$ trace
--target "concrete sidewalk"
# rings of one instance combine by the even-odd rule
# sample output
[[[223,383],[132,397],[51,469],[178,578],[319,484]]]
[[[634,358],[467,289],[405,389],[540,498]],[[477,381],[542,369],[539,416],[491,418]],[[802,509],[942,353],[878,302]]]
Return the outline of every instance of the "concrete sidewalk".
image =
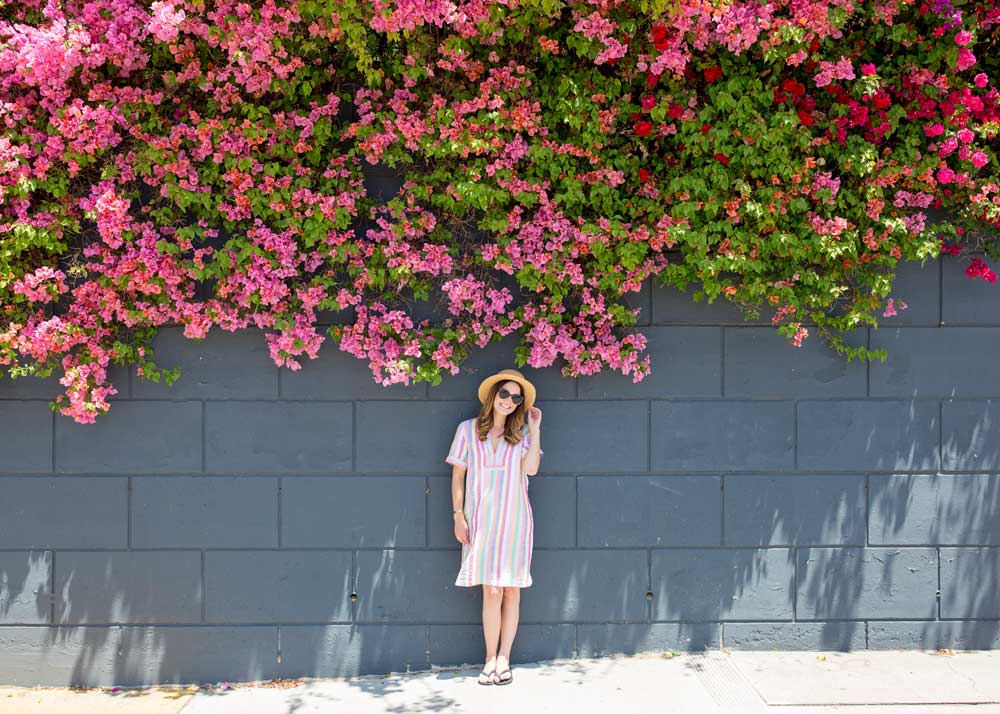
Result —
[[[37,689],[0,687],[0,714],[178,714],[282,714],[341,711],[356,714],[399,712],[541,712],[662,713],[780,712],[786,714],[863,712],[867,714],[961,713],[1000,714],[1000,651],[754,652],[723,650],[697,654],[648,654],[590,659],[559,660],[512,666],[514,681],[510,686],[478,686],[478,666],[439,669],[429,672],[335,679],[289,680],[247,684],[129,689]]]

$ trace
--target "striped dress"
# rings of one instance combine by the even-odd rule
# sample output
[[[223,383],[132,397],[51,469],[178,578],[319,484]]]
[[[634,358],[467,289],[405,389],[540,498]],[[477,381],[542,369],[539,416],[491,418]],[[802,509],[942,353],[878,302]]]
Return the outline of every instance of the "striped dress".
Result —
[[[533,518],[528,496],[528,476],[521,472],[521,458],[527,454],[530,447],[530,436],[526,425],[520,443],[511,446],[502,437],[494,449],[489,440],[479,441],[476,434],[476,417],[458,424],[446,462],[467,468],[464,510],[469,529],[469,543],[462,545],[461,567],[454,585],[461,586],[489,585],[527,587],[532,584],[530,569],[533,545]]]

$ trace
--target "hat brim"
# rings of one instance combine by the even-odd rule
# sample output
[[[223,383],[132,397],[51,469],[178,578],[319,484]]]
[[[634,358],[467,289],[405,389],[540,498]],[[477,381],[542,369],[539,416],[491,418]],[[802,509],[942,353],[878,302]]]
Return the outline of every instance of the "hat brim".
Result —
[[[536,396],[536,391],[533,385],[528,380],[512,375],[502,373],[492,375],[483,380],[480,385],[478,391],[478,396],[482,404],[485,404],[486,400],[493,385],[498,382],[513,381],[517,382],[521,387],[525,397],[523,404],[526,412],[532,407]]]

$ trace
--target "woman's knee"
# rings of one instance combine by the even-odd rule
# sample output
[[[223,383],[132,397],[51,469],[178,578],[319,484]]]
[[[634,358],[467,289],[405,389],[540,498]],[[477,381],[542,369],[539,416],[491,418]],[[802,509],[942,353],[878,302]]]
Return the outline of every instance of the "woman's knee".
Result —
[[[504,593],[505,588],[500,586],[488,585],[483,585],[484,597],[493,600],[497,600],[501,598]]]
[[[520,588],[515,586],[504,586],[503,589],[503,599],[507,601],[514,601],[519,600],[520,592]]]

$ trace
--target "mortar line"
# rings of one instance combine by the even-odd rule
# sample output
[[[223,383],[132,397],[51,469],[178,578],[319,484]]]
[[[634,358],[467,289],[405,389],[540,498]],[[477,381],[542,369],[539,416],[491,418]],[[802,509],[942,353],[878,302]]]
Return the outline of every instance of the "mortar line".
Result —
[[[283,548],[282,535],[282,514],[283,492],[283,477],[279,476],[277,480],[277,544],[279,549]]]
[[[429,531],[430,509],[430,477],[425,475],[425,512],[424,517],[425,543],[425,547],[429,547]]]
[[[351,402],[352,408],[352,460],[351,473],[355,474],[357,471],[357,404],[356,400]]]

